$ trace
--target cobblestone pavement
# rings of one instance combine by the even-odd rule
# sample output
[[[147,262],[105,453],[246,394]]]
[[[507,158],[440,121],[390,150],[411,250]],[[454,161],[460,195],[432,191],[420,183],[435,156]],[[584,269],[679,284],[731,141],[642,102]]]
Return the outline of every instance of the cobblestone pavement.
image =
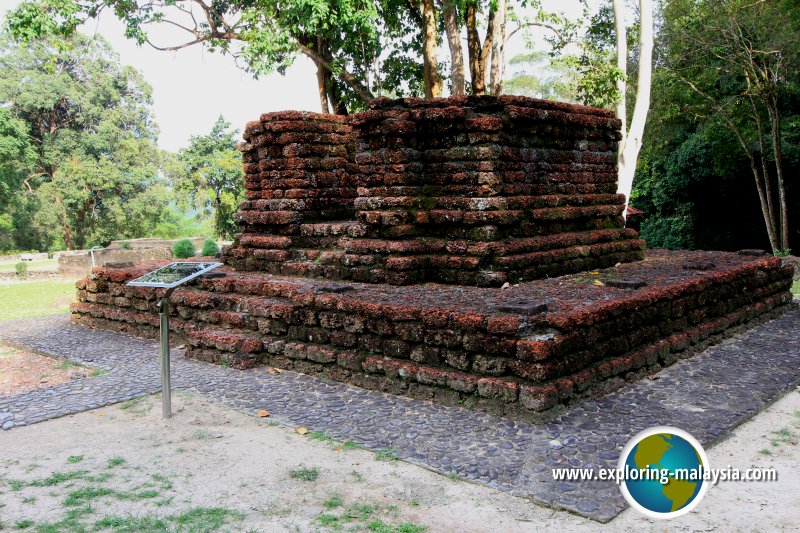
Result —
[[[563,508],[600,521],[609,521],[626,506],[614,483],[600,482],[563,483],[552,480],[551,468],[564,466],[593,468],[614,467],[624,443],[639,430],[655,425],[674,425],[690,432],[708,446],[800,381],[800,306],[782,316],[660,372],[655,380],[645,379],[575,408],[548,423],[536,425],[357,388],[290,372],[271,375],[260,369],[242,371],[198,362],[173,354],[173,386],[179,390],[196,391],[214,401],[249,414],[266,408],[277,421],[290,425],[302,425],[340,440],[351,440],[371,449],[391,448],[404,460],[485,484],[557,508]],[[158,343],[107,331],[92,330],[71,324],[67,315],[0,323],[0,340],[16,345],[107,370],[104,375],[0,398],[0,425],[6,430],[160,391]]]

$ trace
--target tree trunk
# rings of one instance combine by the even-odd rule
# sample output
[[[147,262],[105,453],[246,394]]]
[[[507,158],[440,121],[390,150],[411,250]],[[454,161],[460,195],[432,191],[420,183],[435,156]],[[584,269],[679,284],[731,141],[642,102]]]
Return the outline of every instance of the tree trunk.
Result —
[[[319,61],[314,61],[317,69],[317,80],[319,97],[320,101],[321,113],[330,113],[327,94],[325,78],[325,70]],[[321,50],[322,40],[318,35],[316,39],[317,45],[317,49]]]
[[[215,209],[215,227],[217,239],[222,240],[224,236],[223,235],[222,221],[221,204],[221,196],[219,191],[215,189],[214,211]]]
[[[56,176],[57,168],[51,165],[45,169],[44,174],[50,177],[50,182],[55,185],[55,202],[59,209],[59,218],[65,244],[67,250],[73,250],[75,245],[71,228],[70,228],[67,214],[67,210],[62,197],[60,195],[58,185],[56,185]],[[55,131],[55,127],[51,126],[51,132]]]
[[[457,18],[457,12],[455,4],[455,0],[445,0],[443,15],[445,30],[451,57],[451,94],[455,96],[460,96],[466,94],[466,89],[464,65],[463,52],[460,39],[460,33]]]
[[[496,21],[497,15],[496,6],[490,8],[487,20],[487,31],[485,39],[482,45],[477,25],[477,5],[473,2],[468,2],[465,8],[465,17],[467,29],[468,51],[473,95],[487,95],[486,73],[493,45],[496,29]]]
[[[348,115],[349,113],[344,96],[332,75],[328,74],[326,77],[326,89],[333,113],[339,115]]]
[[[468,52],[471,79],[472,95],[482,95],[486,94],[485,74],[485,69],[481,62],[482,50],[479,33],[477,27],[476,6],[473,2],[468,2],[465,7],[465,19],[467,32]]]
[[[498,0],[498,11],[499,21],[495,22],[494,29],[495,29],[492,42],[490,73],[490,86],[491,94],[498,96],[502,94],[505,59],[504,50],[506,38],[506,21],[508,5],[506,0]]]
[[[630,127],[620,148],[618,193],[624,194],[626,211],[629,201],[637,162],[650,105],[650,95],[652,79],[653,25],[652,0],[640,0],[640,50],[636,100]],[[619,11],[616,6],[624,0],[614,0],[615,12]],[[622,129],[626,129],[626,124],[622,123]],[[625,36],[624,31],[622,37],[624,42]],[[620,39],[616,39],[619,45]]]
[[[624,0],[614,0],[613,4],[615,24],[616,46],[616,66],[621,75],[616,84],[618,95],[618,100],[615,111],[615,115],[622,123],[621,134],[622,132],[622,138],[619,143],[618,160],[619,169],[623,166],[622,158],[627,132],[627,58],[628,54],[627,47],[627,31],[624,18],[625,8],[625,4]]]
[[[64,239],[67,250],[74,250],[74,243],[71,229],[68,222],[66,207],[65,206],[62,198],[57,193],[55,200],[60,209],[59,215]]]
[[[776,99],[773,95],[769,100],[767,107],[770,118],[772,136],[773,152],[775,160],[780,210],[780,248],[782,252],[787,253],[789,246],[788,211],[782,165],[782,154],[780,124],[780,116]]]
[[[485,38],[482,47],[481,45],[480,63],[481,75],[482,73],[484,86],[486,86],[486,78],[488,69],[496,31],[496,23],[497,15],[496,6],[490,4],[489,13],[487,19],[487,29]],[[491,78],[488,82],[491,83]]]
[[[424,92],[426,98],[433,98],[441,96],[442,84],[437,57],[437,40],[438,36],[434,0],[422,0],[422,15],[424,24],[423,33],[423,56],[424,78]]]
[[[776,237],[776,230],[774,220],[770,215],[765,192],[761,177],[759,175],[758,167],[752,154],[748,152],[748,155],[750,159],[752,173],[753,173],[758,193],[762,212],[765,222],[768,236],[774,254],[778,249],[778,241]]]
[[[333,73],[326,68],[323,74],[323,80],[326,99],[333,113],[339,115],[348,115],[348,110],[344,97],[338,85]],[[333,56],[328,45],[323,40],[320,44],[319,51],[323,61],[329,64],[333,64]]]
[[[299,50],[315,62],[321,65],[330,73],[335,76],[348,86],[366,102],[368,102],[375,98],[372,92],[357,78],[344,68],[336,69],[335,70],[331,60],[326,60],[318,51],[311,48],[302,43],[299,37],[296,37],[296,43]]]
[[[765,134],[760,112],[755,101],[751,96],[750,101],[756,123],[757,129],[761,166],[769,219],[775,228],[774,223],[776,219],[774,214],[773,197],[770,180],[770,176],[766,154]]]

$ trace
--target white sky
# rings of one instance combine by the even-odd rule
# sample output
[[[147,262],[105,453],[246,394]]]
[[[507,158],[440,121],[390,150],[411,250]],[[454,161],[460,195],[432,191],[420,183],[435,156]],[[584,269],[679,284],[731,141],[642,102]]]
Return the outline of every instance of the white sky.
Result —
[[[236,128],[241,131],[247,121],[256,119],[262,113],[287,109],[319,111],[319,99],[316,87],[316,70],[312,62],[300,54],[284,76],[273,74],[256,80],[236,66],[232,58],[216,53],[209,53],[197,45],[175,52],[162,52],[145,45],[140,47],[135,42],[124,37],[122,24],[111,13],[105,12],[98,20],[87,23],[80,30],[87,34],[99,33],[107,39],[118,54],[123,64],[131,65],[140,70],[153,89],[153,111],[160,130],[159,147],[173,152],[186,145],[191,135],[207,133],[220,114]],[[565,11],[573,18],[580,13],[578,0],[543,0],[544,7],[556,11]],[[152,41],[159,45],[178,44],[185,36],[164,27],[162,32],[154,32]],[[507,59],[524,51],[523,32],[518,32],[507,46]],[[0,0],[2,14],[18,5],[20,0]]]

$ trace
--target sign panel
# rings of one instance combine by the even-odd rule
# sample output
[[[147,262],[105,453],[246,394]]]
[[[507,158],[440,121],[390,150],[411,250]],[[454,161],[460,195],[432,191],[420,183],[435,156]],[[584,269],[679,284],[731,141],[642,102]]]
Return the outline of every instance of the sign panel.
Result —
[[[210,271],[223,265],[223,263],[217,262],[175,262],[145,274],[127,283],[130,286],[136,286],[162,288],[174,288],[188,281],[198,277]]]

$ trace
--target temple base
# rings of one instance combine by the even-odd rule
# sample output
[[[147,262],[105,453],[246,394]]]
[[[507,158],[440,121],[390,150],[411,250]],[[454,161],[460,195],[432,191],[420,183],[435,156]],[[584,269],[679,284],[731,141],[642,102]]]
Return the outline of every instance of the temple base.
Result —
[[[271,275],[220,269],[226,276],[201,278],[192,286],[173,293],[173,336],[187,342],[187,357],[244,368],[266,365],[317,375],[363,387],[520,418],[541,418],[564,405],[618,388],[627,381],[637,380],[789,308],[792,270],[775,257],[721,252],[674,252],[650,250],[646,260],[600,270],[523,283],[504,289],[431,284],[404,286],[377,285]],[[80,324],[156,338],[158,334],[157,289],[125,286],[125,282],[153,267],[155,263],[131,269],[95,268],[91,277],[78,281],[78,303],[72,304],[73,320]]]

